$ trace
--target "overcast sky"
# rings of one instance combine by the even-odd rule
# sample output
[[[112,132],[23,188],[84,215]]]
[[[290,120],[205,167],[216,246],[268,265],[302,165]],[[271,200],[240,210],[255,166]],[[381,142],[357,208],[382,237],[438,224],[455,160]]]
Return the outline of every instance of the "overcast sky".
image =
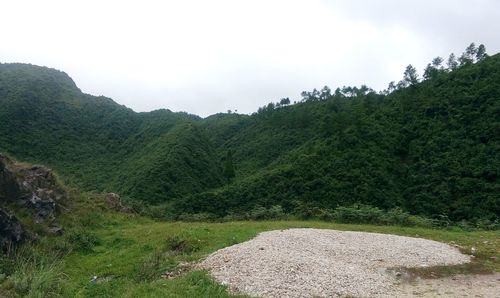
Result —
[[[218,1],[146,1],[46,1],[0,0],[0,62],[24,62],[60,69],[69,74],[83,91],[95,95],[104,95],[137,111],[147,111],[163,108],[206,116],[231,109],[243,113],[250,113],[266,103],[288,96],[293,100],[299,99],[301,91],[328,85],[333,89],[340,86],[365,84],[377,90],[384,89],[390,81],[400,79],[406,65],[413,64],[421,73],[426,64],[435,56],[447,57],[452,51],[460,55],[470,42],[484,43],[489,54],[500,52],[500,0],[422,0],[414,1],[390,0],[364,1],[348,0],[342,1],[286,0]]]

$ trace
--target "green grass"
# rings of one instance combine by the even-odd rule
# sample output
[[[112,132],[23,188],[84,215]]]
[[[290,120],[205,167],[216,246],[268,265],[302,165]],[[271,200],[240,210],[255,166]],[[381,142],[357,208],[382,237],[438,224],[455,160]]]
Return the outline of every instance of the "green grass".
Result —
[[[125,297],[148,296],[152,297],[161,296],[182,297],[195,296],[226,297],[227,295],[224,288],[215,284],[202,272],[191,272],[172,280],[160,279],[161,272],[173,270],[179,262],[193,262],[218,249],[253,238],[259,232],[269,230],[304,227],[376,232],[421,237],[447,242],[453,242],[463,247],[466,252],[475,246],[477,258],[481,258],[481,264],[490,269],[499,271],[499,263],[489,258],[493,256],[499,257],[500,232],[469,232],[381,226],[353,225],[344,225],[320,222],[282,221],[260,222],[198,223],[170,223],[141,220],[141,222],[128,221],[95,229],[94,232],[102,243],[95,247],[93,253],[75,252],[66,258],[62,271],[68,276],[63,285],[65,296],[79,296],[84,297],[107,296]],[[196,243],[197,248],[186,253],[169,250],[168,241],[173,237],[184,239],[190,243]],[[109,281],[92,285],[89,281],[92,276],[113,276]],[[150,270],[149,277],[138,282],[137,276],[145,270]],[[157,265],[146,265],[153,255],[160,255]]]
[[[56,264],[50,267],[50,275],[45,272],[47,267],[42,261],[39,269],[31,267],[33,280],[45,278],[51,282],[48,288],[50,296],[76,297],[232,297],[223,286],[217,284],[205,272],[190,268],[186,270],[186,263],[194,263],[204,256],[218,249],[253,238],[260,232],[268,230],[295,228],[318,228],[386,233],[419,237],[460,245],[468,253],[473,246],[476,250],[476,259],[474,268],[481,268],[481,271],[500,271],[499,257],[500,231],[481,231],[467,232],[460,230],[444,230],[390,226],[382,226],[339,224],[315,221],[256,221],[209,223],[158,222],[137,216],[103,212],[94,214],[98,221],[93,224],[90,220],[91,214],[78,220],[88,223],[84,236],[76,237],[81,226],[78,222],[63,237],[48,237],[36,246],[41,251],[52,251],[61,256]],[[22,296],[42,297],[44,287],[24,284],[23,292],[16,292],[19,282],[9,277],[3,286],[8,285],[11,291]],[[162,273],[172,272],[176,276],[171,279],[161,277]],[[24,273],[22,267],[13,275],[20,276]],[[96,283],[89,282],[94,275],[98,277]],[[93,239],[81,243],[74,239]]]

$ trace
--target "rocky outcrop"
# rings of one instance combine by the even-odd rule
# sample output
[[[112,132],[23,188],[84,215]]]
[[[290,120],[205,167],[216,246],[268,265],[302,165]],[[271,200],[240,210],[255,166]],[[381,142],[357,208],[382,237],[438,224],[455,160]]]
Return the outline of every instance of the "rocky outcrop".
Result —
[[[21,169],[19,172],[23,178],[21,188],[21,195],[19,198],[19,203],[22,204],[35,211],[35,217],[37,221],[49,220],[54,221],[57,204],[61,200],[64,195],[64,191],[58,187],[55,178],[50,169],[38,166],[34,166],[26,169]]]
[[[26,233],[18,221],[14,216],[10,214],[4,209],[0,207],[0,251],[5,253],[10,251],[16,246],[22,242],[27,238]]]
[[[42,166],[34,166],[28,167],[17,164],[12,161],[4,155],[0,155],[0,205],[13,204],[30,209],[36,222],[50,221],[54,221],[57,210],[66,194],[64,190],[59,186],[54,175],[50,169]]]
[[[63,233],[63,229],[59,227],[56,221],[56,215],[62,207],[62,203],[66,195],[65,191],[57,182],[56,178],[50,169],[42,166],[27,166],[16,163],[7,157],[0,154],[0,252],[9,252],[19,244],[29,238],[32,233],[28,233],[23,227],[12,211],[28,210],[34,224],[42,225],[47,232],[55,235],[59,235]]]

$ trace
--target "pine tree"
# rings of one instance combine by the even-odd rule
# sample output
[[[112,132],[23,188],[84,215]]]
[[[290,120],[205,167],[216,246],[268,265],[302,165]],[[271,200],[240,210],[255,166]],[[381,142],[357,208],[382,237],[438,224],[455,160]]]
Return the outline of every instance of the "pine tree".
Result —
[[[457,63],[456,57],[454,53],[451,53],[449,57],[447,62],[448,70],[451,71],[455,70],[458,66],[458,61]]]
[[[442,70],[443,68],[442,64],[443,62],[443,58],[442,58],[438,56],[439,57],[435,57],[432,61],[432,66],[437,69]]]
[[[477,61],[481,61],[482,60],[488,56],[486,53],[486,49],[484,45],[482,44],[480,44],[477,49],[476,54],[476,59]]]
[[[407,66],[405,70],[404,75],[403,81],[406,82],[407,85],[411,85],[410,86],[418,83],[418,76],[416,68],[414,67],[411,64]]]
[[[474,63],[474,59],[477,53],[477,51],[476,47],[474,43],[471,43],[466,49],[464,53],[461,55],[459,59],[460,65],[463,65],[470,64]]]
[[[437,74],[437,70],[433,65],[429,63],[424,70],[423,76],[425,80],[435,77]]]

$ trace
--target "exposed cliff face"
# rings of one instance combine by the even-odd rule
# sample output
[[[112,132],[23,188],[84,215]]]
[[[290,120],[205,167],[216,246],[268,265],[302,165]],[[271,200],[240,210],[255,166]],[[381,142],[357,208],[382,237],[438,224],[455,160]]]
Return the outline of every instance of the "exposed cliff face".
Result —
[[[54,175],[50,169],[42,166],[25,166],[14,162],[7,157],[0,154],[0,249],[5,252],[9,250],[26,239],[27,233],[19,221],[14,215],[12,211],[20,209],[27,209],[32,215],[35,224],[44,224],[52,226],[56,225],[56,215],[62,206],[61,204],[66,196],[64,189],[58,184]]]

